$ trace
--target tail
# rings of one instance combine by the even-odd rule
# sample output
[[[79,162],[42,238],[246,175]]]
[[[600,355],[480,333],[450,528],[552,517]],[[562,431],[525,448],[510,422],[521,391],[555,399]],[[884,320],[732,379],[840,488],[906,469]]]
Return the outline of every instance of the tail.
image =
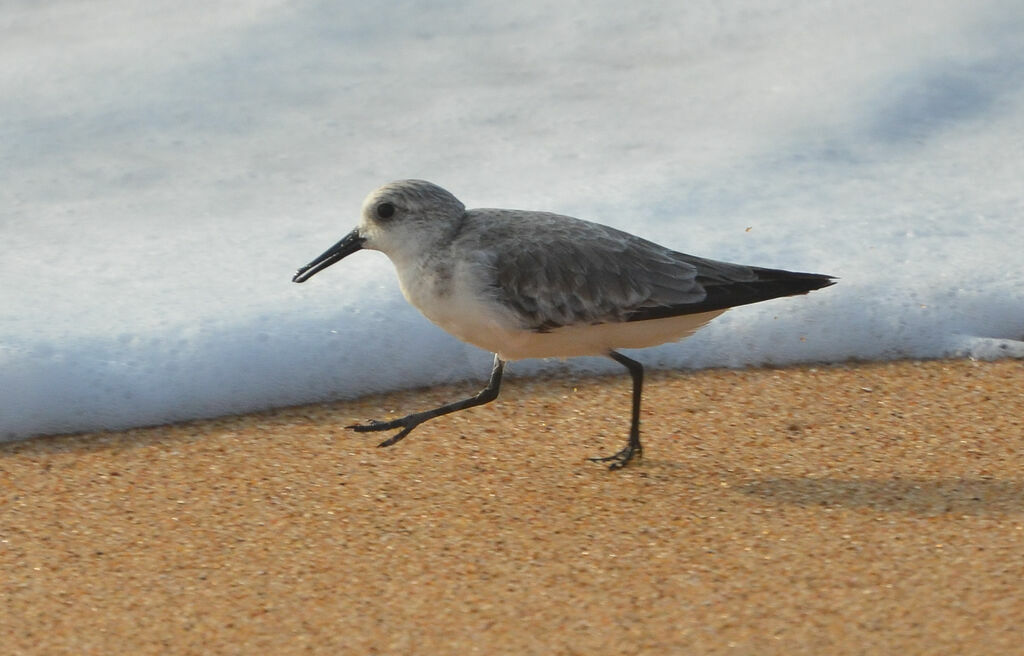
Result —
[[[747,267],[754,274],[753,279],[744,280],[698,279],[707,292],[707,296],[700,305],[706,310],[722,309],[759,302],[780,297],[799,295],[836,284],[837,280],[834,276],[814,273],[794,272],[784,270],[755,267]]]

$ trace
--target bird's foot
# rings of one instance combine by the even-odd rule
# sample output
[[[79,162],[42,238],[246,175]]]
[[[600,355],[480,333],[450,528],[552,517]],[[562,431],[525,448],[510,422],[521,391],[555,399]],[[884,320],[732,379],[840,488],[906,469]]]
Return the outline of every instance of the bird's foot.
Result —
[[[588,459],[594,462],[610,462],[609,469],[614,470],[621,469],[631,462],[634,458],[641,459],[643,450],[639,442],[634,443],[631,441],[625,448],[613,455],[605,457],[593,457]]]
[[[414,416],[410,415],[399,419],[388,421],[369,420],[367,424],[355,424],[344,427],[357,432],[374,432],[392,430],[398,428],[403,428],[399,432],[386,440],[378,444],[378,447],[387,447],[393,445],[408,435],[421,421],[415,420]]]

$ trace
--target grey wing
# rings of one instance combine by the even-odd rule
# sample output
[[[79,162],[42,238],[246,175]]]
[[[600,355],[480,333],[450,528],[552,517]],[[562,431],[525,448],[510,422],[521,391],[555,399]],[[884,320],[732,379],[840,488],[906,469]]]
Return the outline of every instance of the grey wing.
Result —
[[[530,213],[528,227],[509,225],[509,234],[491,233],[498,241],[489,251],[494,254],[491,264],[493,275],[491,290],[496,300],[515,311],[527,329],[542,331],[570,324],[620,322],[643,318],[644,312],[663,308],[699,305],[707,294],[698,280],[698,266],[678,258],[678,254],[650,242],[608,227],[560,216]]]
[[[496,301],[515,311],[526,329],[544,331],[567,325],[646,320],[718,310],[777,297],[804,293],[834,283],[830,276],[739,265],[687,255],[607,226],[558,215],[507,211],[501,222],[491,223],[487,231],[492,277],[489,287]]]

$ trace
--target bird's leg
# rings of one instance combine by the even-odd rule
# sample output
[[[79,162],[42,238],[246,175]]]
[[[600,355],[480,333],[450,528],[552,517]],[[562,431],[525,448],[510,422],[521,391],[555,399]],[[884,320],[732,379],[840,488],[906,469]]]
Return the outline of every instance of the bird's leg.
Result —
[[[613,456],[589,458],[596,462],[611,462],[608,469],[615,470],[624,467],[635,457],[642,457],[642,448],[640,440],[639,427],[641,398],[643,375],[643,366],[638,362],[620,354],[615,351],[609,351],[608,356],[626,367],[629,371],[633,379],[632,413],[629,440],[626,446]]]
[[[474,396],[430,410],[411,414],[401,418],[389,421],[370,420],[369,423],[346,426],[346,428],[359,432],[383,431],[402,428],[397,434],[382,442],[377,446],[382,447],[390,446],[401,440],[420,424],[433,418],[493,401],[498,396],[502,377],[504,362],[495,354],[493,367],[490,379],[486,387]]]

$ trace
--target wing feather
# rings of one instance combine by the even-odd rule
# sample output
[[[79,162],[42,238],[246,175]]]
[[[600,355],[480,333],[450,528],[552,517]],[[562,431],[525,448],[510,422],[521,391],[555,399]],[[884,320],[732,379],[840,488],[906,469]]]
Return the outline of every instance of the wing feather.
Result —
[[[459,246],[476,253],[481,269],[490,273],[484,287],[496,301],[515,312],[524,328],[544,332],[560,326],[647,320],[715,310],[808,291],[833,284],[832,277],[745,266],[687,255],[610,227],[550,213],[487,209],[467,211]]]

